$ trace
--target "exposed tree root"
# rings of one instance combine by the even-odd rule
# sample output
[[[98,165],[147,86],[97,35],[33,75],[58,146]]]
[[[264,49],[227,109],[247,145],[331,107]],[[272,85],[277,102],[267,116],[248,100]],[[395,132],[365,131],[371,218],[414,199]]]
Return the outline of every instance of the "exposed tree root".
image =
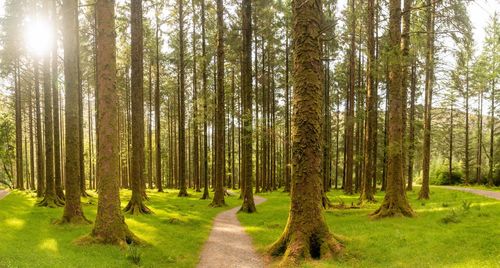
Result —
[[[362,206],[366,204],[372,204],[377,202],[377,201],[373,196],[369,197],[364,196],[366,197],[361,196],[359,201],[358,204],[360,206]]]
[[[96,233],[94,229],[91,234],[88,235],[75,240],[75,244],[83,246],[87,245],[96,244],[108,244],[117,245],[122,248],[126,248],[129,244],[142,245],[146,245],[146,242],[142,240],[130,231],[125,224],[123,230],[112,235],[105,235]]]
[[[255,213],[257,211],[254,202],[248,202],[244,201],[241,208],[240,208],[239,212],[250,213]]]
[[[154,213],[142,202],[138,202],[133,199],[131,199],[123,211],[126,213],[133,215],[152,214]]]
[[[81,197],[91,197],[93,196],[89,194],[85,191],[81,191]]]
[[[308,234],[296,231],[292,236],[289,231],[283,235],[280,239],[271,246],[268,252],[272,256],[283,256],[279,265],[281,267],[295,267],[300,266],[301,262],[316,259],[323,259],[330,258],[340,253],[344,246],[337,240],[335,236],[327,232]]]
[[[429,192],[427,191],[428,192],[422,191],[420,191],[419,194],[418,200],[429,200],[430,198]]]
[[[204,191],[204,192],[201,198],[199,199],[205,200],[210,198],[209,192],[208,191]]]
[[[48,195],[50,196],[45,196],[43,200],[38,203],[37,202],[37,206],[55,208],[64,206],[64,201],[60,200],[56,195]]]
[[[222,207],[226,206],[226,204],[224,200],[214,200],[210,203],[210,207],[216,208],[217,207]]]
[[[60,189],[56,189],[56,194],[59,199],[63,201],[65,201],[65,196],[63,190],[59,188]]]
[[[402,216],[407,217],[411,217],[415,216],[415,214],[409,205],[406,204],[406,205],[402,202],[395,202],[392,200],[385,200],[382,204],[379,209],[378,209],[369,215],[372,219],[376,219],[388,217],[400,217]]]

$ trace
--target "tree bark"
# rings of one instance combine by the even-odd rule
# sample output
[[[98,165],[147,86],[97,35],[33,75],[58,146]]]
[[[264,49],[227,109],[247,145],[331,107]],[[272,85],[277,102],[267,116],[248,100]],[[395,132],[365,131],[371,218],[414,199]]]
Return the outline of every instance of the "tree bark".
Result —
[[[380,208],[370,215],[374,218],[379,218],[397,216],[403,216],[412,217],[414,213],[408,202],[404,188],[403,165],[403,132],[402,111],[403,101],[401,87],[401,49],[400,45],[401,41],[401,0],[390,0],[389,5],[390,16],[389,19],[389,45],[390,56],[388,59],[389,80],[388,91],[388,109],[389,119],[388,123],[387,164],[387,183],[386,194]]]
[[[271,247],[269,251],[271,255],[284,255],[280,265],[285,267],[299,265],[303,259],[315,259],[331,257],[342,250],[342,246],[330,232],[323,215],[322,200],[322,178],[321,174],[322,142],[321,132],[322,126],[323,91],[320,32],[322,27],[322,8],[320,0],[299,0],[293,2],[292,7],[293,42],[294,76],[294,84],[292,126],[293,151],[292,155],[293,171],[291,186],[291,204],[289,218],[283,234]]]
[[[201,0],[201,16],[202,38],[202,79],[203,109],[203,154],[202,159],[204,188],[203,195],[201,199],[209,199],[209,194],[208,187],[209,189],[208,176],[208,132],[207,128],[208,114],[207,107],[208,103],[207,84],[207,66],[206,43],[205,20],[205,0]]]

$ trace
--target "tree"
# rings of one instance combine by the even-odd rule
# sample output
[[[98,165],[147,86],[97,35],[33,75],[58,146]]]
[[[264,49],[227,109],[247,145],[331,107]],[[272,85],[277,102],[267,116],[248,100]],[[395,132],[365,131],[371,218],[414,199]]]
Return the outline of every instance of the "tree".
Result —
[[[178,166],[179,170],[179,186],[180,190],[178,196],[180,197],[184,197],[188,196],[186,184],[186,145],[185,138],[186,140],[185,127],[185,73],[184,50],[184,25],[183,4],[184,0],[178,0],[179,22],[179,85],[178,100],[179,104],[178,131],[179,138],[178,151],[179,162]]]
[[[97,29],[97,46],[98,90],[99,97],[97,105],[98,112],[97,123],[97,135],[101,140],[106,139],[107,142],[98,142],[97,164],[96,175],[99,181],[98,186],[99,190],[97,214],[95,224],[89,238],[83,239],[83,242],[114,244],[122,245],[133,242],[139,243],[141,241],[128,229],[120,208],[118,159],[119,161],[118,142],[118,132],[117,101],[118,95],[116,89],[116,51],[115,30],[114,0],[97,0],[96,5]]]
[[[65,124],[66,128],[65,135],[65,174],[66,175],[65,184],[66,194],[64,211],[61,223],[72,223],[76,224],[89,223],[83,213],[80,198],[80,175],[79,144],[78,113],[78,93],[79,89],[78,80],[78,63],[79,59],[78,48],[78,29],[76,17],[78,13],[78,0],[64,0],[62,10],[63,24],[64,65],[66,106],[65,113]]]
[[[323,90],[320,34],[322,27],[322,10],[321,1],[298,0],[292,2],[293,52],[294,91],[293,96],[294,112],[292,116],[292,145],[293,151],[292,155],[293,171],[291,186],[291,204],[289,218],[283,234],[271,247],[269,251],[271,255],[283,255],[282,266],[297,265],[302,259],[321,258],[331,257],[335,253],[341,252],[342,246],[329,231],[323,215],[322,200],[322,177],[321,173],[322,139],[321,135]]]
[[[197,68],[197,54],[196,31],[195,32],[196,27],[195,0],[192,0],[193,16],[193,31],[192,35],[193,57],[193,141],[193,167],[194,165],[193,172],[195,188],[196,192],[200,192],[200,175],[199,152],[199,130],[198,99],[198,91]]]
[[[207,128],[208,114],[207,104],[208,106],[207,81],[207,64],[206,43],[205,20],[205,0],[201,0],[201,17],[202,39],[202,87],[203,101],[203,145],[202,164],[204,187],[203,195],[201,199],[209,199],[209,194],[208,187],[209,189],[208,176],[208,132]]]
[[[145,197],[144,180],[144,112],[143,79],[143,34],[142,11],[142,0],[132,0],[131,5],[131,64],[132,69],[131,73],[132,117],[132,178],[131,186],[132,190],[132,196],[124,211],[133,214],[148,214],[152,212],[143,202]],[[97,146],[101,146],[99,142]]]
[[[159,20],[159,11],[157,11],[156,18],[156,29],[155,33],[156,45],[156,53],[155,57],[156,61],[155,68],[156,66],[155,94],[154,98],[155,116],[155,143],[156,151],[155,158],[156,164],[155,168],[156,178],[156,185],[158,189],[158,192],[163,192],[162,178],[161,169],[161,139],[160,141],[161,133],[160,110],[160,42],[159,33],[160,29]]]
[[[54,168],[54,143],[52,109],[52,92],[51,83],[50,60],[48,52],[42,59],[43,63],[42,74],[43,72],[43,85],[44,107],[44,120],[45,164],[45,192],[43,200],[38,203],[39,206],[56,207],[64,205],[64,202],[57,196],[55,191]],[[45,1],[44,6],[44,12],[47,18],[49,13],[49,5]]]
[[[375,177],[374,168],[376,164],[376,154],[373,154],[376,137],[377,121],[376,119],[378,115],[377,106],[378,98],[374,87],[375,69],[375,42],[374,38],[375,0],[368,0],[367,13],[367,38],[368,58],[366,75],[367,93],[367,101],[366,108],[368,117],[365,126],[366,130],[364,139],[365,139],[364,155],[365,163],[364,169],[365,171],[362,180],[360,202],[364,202],[366,201],[371,202],[375,201],[371,185],[374,175]]]
[[[423,149],[422,180],[422,186],[419,193],[419,199],[429,199],[429,176],[430,154],[431,132],[431,121],[432,99],[432,91],[434,80],[434,32],[435,10],[435,4],[430,0],[426,0],[427,9],[426,16],[427,41],[426,50],[426,62],[425,85],[425,93],[424,100],[425,98],[424,111],[424,126]]]
[[[240,211],[251,213],[255,212],[256,210],[253,197],[252,174],[253,169],[252,156],[252,73],[251,47],[252,41],[252,5],[251,0],[243,0],[242,5],[242,44],[243,52],[241,66],[242,105],[243,111],[242,117],[243,123],[242,136],[241,140],[243,145],[242,152],[243,163],[242,168],[242,180],[244,180],[244,188],[243,203]]]
[[[387,158],[387,185],[385,197],[379,209],[378,209],[370,215],[374,218],[379,218],[395,216],[407,216],[412,217],[414,213],[409,204],[407,199],[403,181],[403,135],[402,109],[403,103],[401,87],[401,49],[400,45],[401,41],[401,0],[390,0],[389,5],[390,14],[389,17],[389,25],[388,62],[389,79],[388,83],[388,115]]]
[[[211,204],[212,207],[219,207],[225,205],[224,194],[224,186],[223,184],[225,176],[224,156],[225,148],[224,136],[225,122],[224,116],[225,112],[224,105],[224,30],[223,32],[224,25],[223,16],[224,8],[222,0],[217,0],[217,79],[216,103],[215,126],[215,147],[216,152],[215,167],[215,190],[214,197]]]

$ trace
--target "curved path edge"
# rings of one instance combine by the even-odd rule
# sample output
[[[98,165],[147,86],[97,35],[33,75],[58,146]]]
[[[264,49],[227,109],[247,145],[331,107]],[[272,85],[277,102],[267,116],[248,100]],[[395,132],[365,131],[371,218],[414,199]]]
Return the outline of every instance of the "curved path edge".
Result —
[[[440,186],[440,188],[451,189],[449,190],[454,190],[471,193],[482,196],[492,198],[498,200],[500,200],[500,192],[491,191],[478,189],[468,188],[464,187],[448,186]]]
[[[237,218],[237,213],[240,208],[239,206],[220,213],[215,217],[211,231],[208,239],[204,245],[199,259],[198,268],[218,268],[222,267],[229,268],[261,268],[265,266],[262,258],[255,250],[252,244],[252,241]],[[263,203],[266,199],[258,196],[254,196],[254,200],[256,205]]]
[[[10,193],[8,190],[0,190],[0,200],[2,199]]]

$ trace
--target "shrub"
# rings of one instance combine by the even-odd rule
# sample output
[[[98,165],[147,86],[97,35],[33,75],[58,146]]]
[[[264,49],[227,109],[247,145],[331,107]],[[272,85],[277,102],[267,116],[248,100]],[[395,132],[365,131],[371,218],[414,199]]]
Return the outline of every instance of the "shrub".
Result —
[[[141,262],[141,258],[142,254],[139,250],[137,246],[133,243],[129,245],[126,257],[134,264],[139,265]]]

